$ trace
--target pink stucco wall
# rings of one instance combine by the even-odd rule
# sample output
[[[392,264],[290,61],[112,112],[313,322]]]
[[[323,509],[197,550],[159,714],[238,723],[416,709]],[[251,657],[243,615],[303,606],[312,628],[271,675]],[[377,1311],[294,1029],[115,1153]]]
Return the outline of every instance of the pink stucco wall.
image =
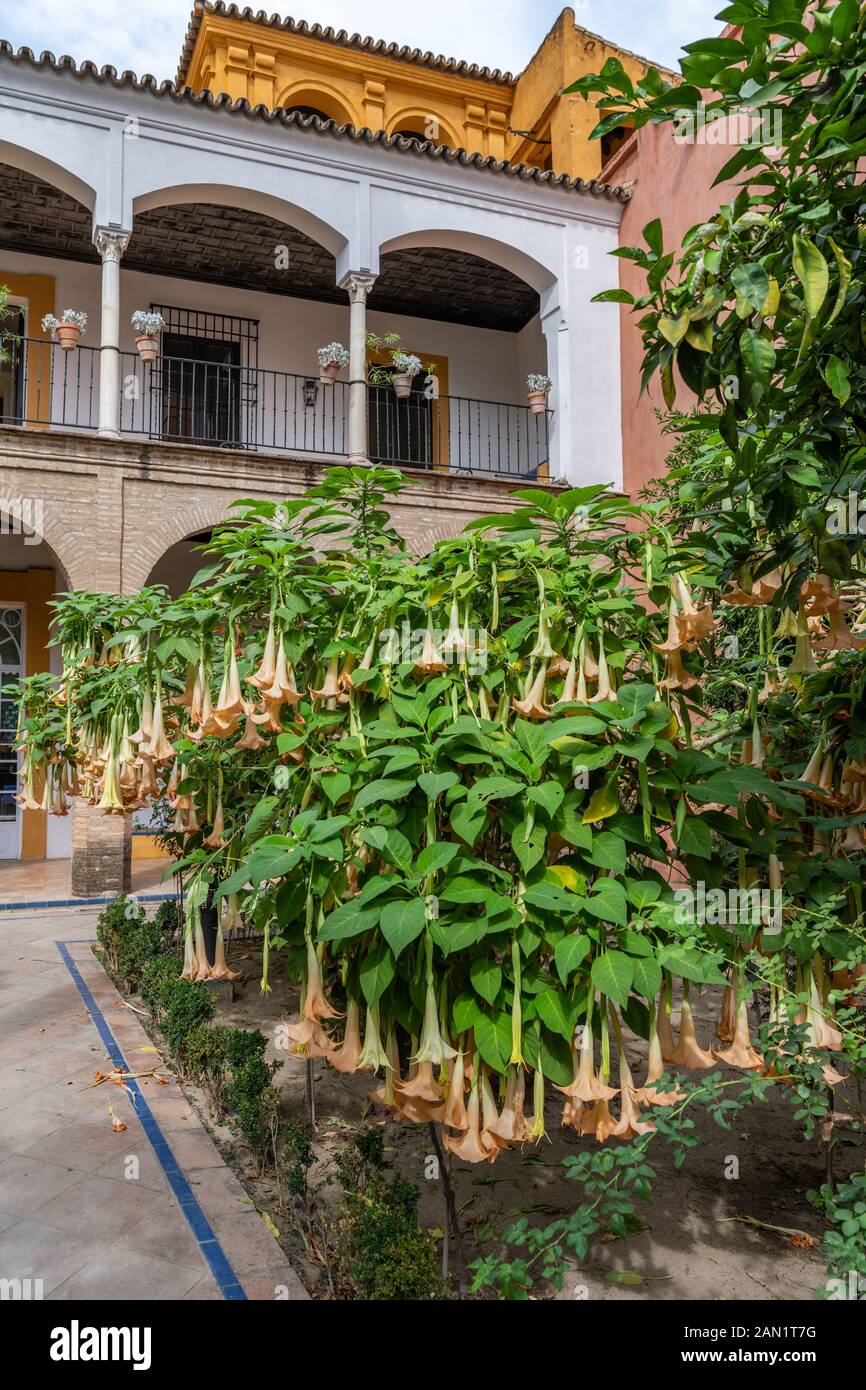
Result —
[[[662,220],[665,250],[677,250],[685,233],[694,225],[709,218],[735,193],[735,184],[711,186],[718,171],[734,152],[730,144],[678,143],[672,124],[648,125],[636,132],[603,171],[603,181],[623,185],[634,183],[632,197],[625,207],[620,229],[620,245],[643,245],[642,229],[657,216]],[[633,496],[651,478],[663,473],[671,438],[663,436],[653,410],[664,409],[658,377],[639,399],[643,345],[629,306],[621,306],[622,422],[625,490]],[[645,292],[645,275],[631,261],[619,260],[619,285],[637,295]],[[694,398],[678,379],[677,404],[685,405]]]

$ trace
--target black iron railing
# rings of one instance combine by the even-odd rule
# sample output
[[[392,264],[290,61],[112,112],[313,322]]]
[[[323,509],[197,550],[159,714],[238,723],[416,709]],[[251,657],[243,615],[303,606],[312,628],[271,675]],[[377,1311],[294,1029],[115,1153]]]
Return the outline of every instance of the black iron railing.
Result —
[[[153,363],[143,362],[137,352],[119,353],[120,433],[166,441],[215,447],[338,457],[348,454],[348,382],[321,385],[317,377],[160,354]],[[391,384],[368,387],[368,453],[374,461],[457,474],[543,479],[548,475],[550,412],[533,413],[528,406],[429,393],[422,388],[401,399]],[[0,336],[0,424],[35,425],[94,430],[99,424],[99,349],[83,344],[68,353],[51,341]]]
[[[137,354],[121,353],[121,434],[143,434],[156,439],[229,448],[332,455],[347,454],[348,385],[344,381],[322,386],[317,377],[184,358],[161,356],[152,364],[142,362]]]
[[[82,344],[68,352],[50,340],[34,340],[12,335],[0,335],[0,424],[51,425],[74,429],[95,429],[98,424],[99,350]]]
[[[482,474],[534,479],[544,477],[549,459],[549,411],[533,413],[528,406],[446,395],[430,395],[422,388],[400,400],[391,385],[369,386],[368,439],[370,457],[376,461],[453,473]]]

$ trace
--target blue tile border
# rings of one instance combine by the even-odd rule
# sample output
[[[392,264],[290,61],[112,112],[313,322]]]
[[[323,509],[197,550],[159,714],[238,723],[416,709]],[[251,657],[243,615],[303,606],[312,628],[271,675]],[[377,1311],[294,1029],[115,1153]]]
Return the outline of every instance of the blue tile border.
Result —
[[[58,899],[0,903],[0,911],[14,912],[36,910],[63,909],[78,907],[86,909],[92,906],[101,906],[114,902],[117,895],[100,897]],[[172,892],[160,894],[128,894],[132,900],[139,903],[157,903],[168,900],[175,900],[176,894]]]
[[[247,1296],[229,1260],[196,1198],[136,1080],[130,1079],[127,1084],[134,1094],[136,1113],[203,1256],[211,1271],[224,1299],[231,1301],[247,1301]],[[55,944],[88,1011],[113,1064],[125,1071],[131,1070],[106,1020],[68,949],[70,943],[57,940]]]

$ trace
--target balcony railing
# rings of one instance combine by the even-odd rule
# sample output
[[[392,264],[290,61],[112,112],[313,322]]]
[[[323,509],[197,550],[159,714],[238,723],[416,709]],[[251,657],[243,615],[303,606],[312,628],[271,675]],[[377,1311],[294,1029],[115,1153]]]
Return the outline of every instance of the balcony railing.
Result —
[[[315,377],[220,362],[161,356],[152,364],[143,362],[137,353],[120,352],[120,434],[184,444],[342,458],[348,453],[348,383],[338,381],[325,387]],[[368,449],[374,461],[451,473],[533,479],[545,477],[549,456],[549,412],[533,414],[527,406],[442,395],[430,396],[422,388],[399,400],[390,384],[368,387]],[[82,344],[68,353],[52,342],[10,336],[0,340],[0,423],[95,431],[99,422],[99,350]]]

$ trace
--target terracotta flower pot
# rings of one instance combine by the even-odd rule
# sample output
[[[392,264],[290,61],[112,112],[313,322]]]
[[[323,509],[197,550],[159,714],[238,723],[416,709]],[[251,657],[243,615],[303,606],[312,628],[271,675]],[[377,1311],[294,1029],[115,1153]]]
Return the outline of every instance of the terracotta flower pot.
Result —
[[[397,397],[402,399],[410,397],[413,377],[407,373],[399,373],[392,376],[392,381]]]
[[[332,385],[337,377],[340,368],[338,362],[332,362],[319,366],[319,377],[320,383],[327,385]]]
[[[56,332],[57,339],[59,344],[64,351],[70,351],[75,349],[78,345],[81,333],[81,329],[78,324],[61,322],[57,325]]]
[[[530,392],[528,395],[528,400],[531,412],[535,414],[544,413],[547,407],[547,394],[543,392]]]
[[[159,336],[150,334],[136,334],[135,339],[136,345],[140,356],[143,362],[152,363],[157,359],[159,351]]]

